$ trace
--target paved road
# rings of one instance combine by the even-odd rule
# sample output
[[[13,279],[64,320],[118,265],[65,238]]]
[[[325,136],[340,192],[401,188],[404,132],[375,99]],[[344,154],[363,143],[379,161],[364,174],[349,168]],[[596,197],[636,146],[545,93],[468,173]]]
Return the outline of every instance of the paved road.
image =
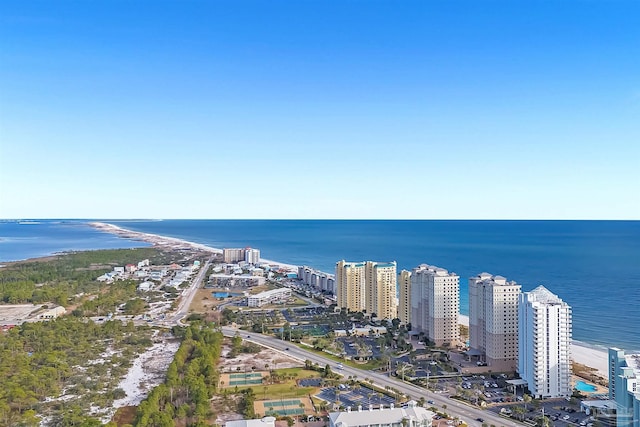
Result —
[[[167,323],[180,324],[182,319],[187,315],[192,301],[196,293],[205,277],[212,260],[208,259],[200,268],[196,276],[192,281],[190,287],[184,291],[177,308],[174,313],[168,317]]]
[[[271,337],[227,327],[222,327],[222,332],[227,336],[233,336],[238,332],[243,338],[257,343],[284,353],[301,361],[309,360],[322,366],[329,364],[334,372],[341,374],[346,377],[355,376],[360,379],[371,378],[374,384],[384,389],[387,386],[394,388],[416,400],[423,398],[434,401],[437,407],[447,406],[445,412],[453,416],[457,416],[471,427],[480,427],[482,423],[475,419],[481,418],[489,425],[493,424],[498,427],[522,427],[523,425],[514,420],[501,417],[497,414],[468,406],[454,399],[450,399],[447,395],[433,393],[415,385],[401,382],[395,378],[376,372],[346,366],[338,371],[336,362],[310,351],[305,350],[291,343]]]

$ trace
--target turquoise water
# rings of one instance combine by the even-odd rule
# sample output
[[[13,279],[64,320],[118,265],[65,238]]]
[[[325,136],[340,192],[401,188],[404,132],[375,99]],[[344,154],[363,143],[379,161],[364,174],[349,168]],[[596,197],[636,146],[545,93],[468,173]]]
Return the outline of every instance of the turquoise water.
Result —
[[[575,389],[579,390],[578,391],[591,393],[596,391],[598,389],[594,385],[587,383],[583,381],[577,381],[575,385]]]
[[[460,277],[460,309],[463,314],[468,314],[468,278],[484,271],[504,276],[521,284],[524,292],[542,284],[563,299],[573,308],[573,339],[596,345],[621,347],[628,351],[640,351],[640,318],[637,314],[637,303],[640,299],[640,221],[446,221],[312,220],[211,220],[107,221],[123,227],[138,231],[185,239],[219,248],[249,246],[260,249],[262,257],[296,265],[307,265],[332,273],[338,260],[360,261],[364,260],[397,261],[398,269],[411,269],[422,263],[429,263],[457,273]],[[142,246],[147,244],[100,232],[87,226],[83,220],[46,220],[38,222],[0,221],[0,262],[44,255],[63,250]]]
[[[242,294],[227,292],[213,292],[212,295],[216,298],[226,298],[233,297],[241,295]]]

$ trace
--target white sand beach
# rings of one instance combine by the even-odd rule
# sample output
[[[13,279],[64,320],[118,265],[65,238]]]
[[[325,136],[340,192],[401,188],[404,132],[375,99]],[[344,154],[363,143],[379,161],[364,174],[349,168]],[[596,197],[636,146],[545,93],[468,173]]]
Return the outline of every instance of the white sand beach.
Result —
[[[139,232],[123,228],[113,224],[98,222],[88,224],[102,231],[112,233],[122,237],[134,239],[150,243],[155,246],[174,248],[189,248],[217,254],[222,254],[222,249],[217,248],[181,239],[169,237],[148,233]],[[573,361],[587,366],[596,369],[600,375],[607,378],[607,360],[608,356],[606,350],[595,348],[584,343],[574,341],[571,348]],[[297,266],[276,261],[261,258],[261,261],[272,265],[276,265],[283,269],[297,271]],[[469,327],[469,316],[459,314],[459,324]]]
[[[571,348],[572,360],[577,363],[584,365],[597,370],[597,373],[603,377],[607,379],[608,375],[607,367],[608,355],[606,349],[600,349],[578,341],[573,341]],[[459,314],[459,324],[469,327],[469,316]]]
[[[222,254],[223,250],[219,248],[215,248],[210,246],[189,241],[182,239],[158,235],[157,234],[145,233],[123,228],[113,224],[100,222],[93,222],[88,224],[99,230],[117,235],[121,237],[137,240],[149,243],[155,246],[168,248],[171,249],[188,248],[216,254]],[[267,259],[261,258],[260,261],[286,270],[297,271],[297,266]]]
[[[608,355],[607,350],[595,348],[579,341],[574,341],[571,348],[572,356],[572,360],[577,363],[596,369],[598,374],[604,378],[608,378]]]

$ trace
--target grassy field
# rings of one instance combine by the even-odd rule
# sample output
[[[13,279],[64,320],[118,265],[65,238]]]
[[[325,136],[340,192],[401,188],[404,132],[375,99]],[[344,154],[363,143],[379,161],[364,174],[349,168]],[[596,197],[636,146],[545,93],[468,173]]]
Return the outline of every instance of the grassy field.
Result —
[[[276,398],[305,397],[315,392],[316,387],[298,387],[296,380],[307,378],[316,378],[320,376],[319,372],[303,369],[305,368],[288,368],[275,370],[276,373],[281,376],[285,375],[289,377],[278,384],[268,384],[248,386],[238,386],[238,390],[253,388],[257,398],[261,399]]]
[[[352,367],[361,369],[366,370],[372,370],[376,369],[380,367],[382,363],[380,360],[372,360],[365,363],[357,363],[353,361],[344,359],[338,356],[333,355],[316,349],[311,346],[296,344],[301,348],[308,351],[311,351],[326,358],[332,359],[337,363],[341,363]],[[331,370],[336,370],[333,366]]]

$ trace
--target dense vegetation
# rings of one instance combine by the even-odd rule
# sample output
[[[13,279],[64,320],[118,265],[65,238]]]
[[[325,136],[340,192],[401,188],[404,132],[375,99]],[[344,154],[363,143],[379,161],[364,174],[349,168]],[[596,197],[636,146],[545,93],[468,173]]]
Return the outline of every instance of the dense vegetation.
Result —
[[[165,383],[154,388],[145,401],[140,404],[138,408],[135,423],[136,427],[171,427],[177,424],[195,426],[202,426],[209,425],[205,422],[210,415],[210,400],[218,386],[219,374],[216,367],[222,348],[223,335],[210,324],[195,323],[184,330],[184,339],[168,369]]]
[[[99,325],[72,317],[66,317],[48,322],[26,323],[0,335],[0,426],[38,425],[36,414],[47,414],[55,425],[66,426],[83,426],[102,425],[97,419],[88,416],[92,405],[107,407],[115,399],[122,397],[123,391],[117,388],[118,381],[126,372],[135,356],[151,344],[152,330],[116,321],[110,321]],[[63,391],[70,399],[56,399]]]
[[[128,263],[133,263],[144,259],[148,259],[155,264],[167,262],[167,254],[155,248],[140,248],[138,249],[127,249],[88,251],[66,254],[50,259],[14,263],[0,269],[0,303],[18,304],[23,303],[37,303],[53,302],[59,305],[68,306],[74,303],[76,295],[99,292],[104,285],[94,280],[99,276],[111,270],[118,265],[123,266]]]
[[[137,282],[132,280],[117,281],[112,284],[99,283],[94,279],[115,267],[148,259],[153,264],[168,264],[178,255],[153,248],[106,250],[72,253],[31,261],[11,263],[0,269],[0,303],[56,303],[71,308],[72,315],[48,322],[25,323],[0,335],[0,426],[38,425],[40,421],[36,415],[45,415],[52,426],[102,426],[96,408],[109,408],[113,400],[124,397],[124,391],[118,388],[118,384],[137,355],[152,344],[153,330],[145,326],[135,327],[133,323],[124,324],[119,320],[95,324],[83,316],[101,316],[114,311],[116,307],[124,303],[124,314],[138,314],[145,308],[146,302],[136,296]]]

